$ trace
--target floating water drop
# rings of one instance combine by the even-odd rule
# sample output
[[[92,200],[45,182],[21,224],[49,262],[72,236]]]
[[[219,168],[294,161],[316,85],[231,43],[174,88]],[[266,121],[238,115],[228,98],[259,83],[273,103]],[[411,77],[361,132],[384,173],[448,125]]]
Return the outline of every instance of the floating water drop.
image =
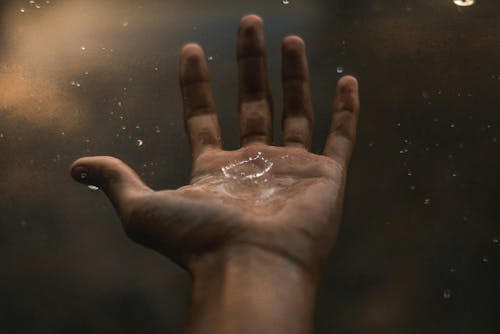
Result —
[[[497,238],[493,238],[493,240],[492,240],[494,244],[497,244],[497,246],[500,242],[500,240]]]
[[[463,7],[471,6],[475,4],[475,0],[455,0],[453,1],[455,5]]]
[[[80,175],[80,179],[84,180],[87,179],[88,175],[88,173],[84,172],[83,171]]]
[[[143,140],[139,139],[136,141],[137,146],[139,147],[143,146],[144,142]]]
[[[484,263],[488,263],[489,262],[489,258],[487,256],[483,256],[481,259],[482,262]]]
[[[344,67],[340,65],[339,65],[336,70],[338,74],[339,73],[340,74],[344,72]]]
[[[431,201],[431,199],[430,198],[426,198],[425,200],[424,198],[424,205],[429,205]]]
[[[92,185],[88,185],[88,188],[91,190],[95,191],[99,190],[99,187]]]
[[[83,52],[84,50],[85,52],[86,48],[85,46],[81,46],[80,48]]]
[[[21,8],[20,11],[21,13],[25,13],[25,8]]]
[[[447,289],[449,288],[445,289],[444,288],[443,294],[443,298],[446,299],[450,299],[452,295],[452,293],[451,289]]]
[[[285,5],[287,5],[291,2],[288,0],[282,0],[282,3]]]
[[[210,61],[212,61],[214,59],[213,56],[209,56],[208,59]]]
[[[41,7],[41,5],[37,4],[36,3],[35,8],[40,9]]]

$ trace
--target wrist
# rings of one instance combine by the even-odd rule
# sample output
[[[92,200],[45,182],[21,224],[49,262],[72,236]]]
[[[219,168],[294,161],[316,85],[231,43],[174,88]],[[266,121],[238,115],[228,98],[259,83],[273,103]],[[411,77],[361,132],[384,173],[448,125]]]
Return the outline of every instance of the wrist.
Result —
[[[210,254],[196,260],[191,267],[193,283],[186,333],[278,333],[310,333],[312,329],[316,291],[319,279],[313,274],[308,272],[296,263],[277,254],[257,248],[242,246],[220,254]]]

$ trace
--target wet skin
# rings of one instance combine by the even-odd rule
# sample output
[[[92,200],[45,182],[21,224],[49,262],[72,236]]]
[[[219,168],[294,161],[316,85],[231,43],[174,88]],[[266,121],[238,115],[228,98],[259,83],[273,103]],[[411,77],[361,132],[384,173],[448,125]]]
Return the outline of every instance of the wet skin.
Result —
[[[195,44],[185,45],[180,54],[180,81],[183,97],[185,123],[191,146],[193,158],[190,184],[176,190],[153,191],[143,183],[134,171],[118,159],[110,157],[88,157],[77,160],[71,167],[71,174],[79,182],[99,186],[113,203],[130,238],[165,255],[190,272],[194,280],[192,298],[185,333],[252,333],[256,332],[283,333],[306,333],[311,331],[315,293],[336,238],[340,223],[347,170],[355,141],[359,106],[358,84],[354,77],[346,76],[339,80],[334,98],[331,129],[322,155],[309,153],[314,117],[312,107],[305,43],[297,36],[287,36],[282,43],[282,68],[284,103],[282,123],[284,146],[272,146],[272,99],[267,76],[263,23],[259,16],[249,15],[241,20],[238,33],[237,54],[239,81],[239,102],[241,149],[234,151],[223,151],[215,103],[212,96],[207,65],[201,47]]]

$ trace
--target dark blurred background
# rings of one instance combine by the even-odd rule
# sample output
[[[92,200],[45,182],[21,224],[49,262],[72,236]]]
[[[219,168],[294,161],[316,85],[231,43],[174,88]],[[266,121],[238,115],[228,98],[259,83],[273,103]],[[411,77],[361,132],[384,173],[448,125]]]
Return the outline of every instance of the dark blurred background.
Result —
[[[116,155],[134,167],[153,188],[176,188],[189,182],[190,154],[183,128],[180,95],[177,82],[178,51],[185,42],[195,41],[205,46],[227,150],[238,148],[235,47],[237,23],[243,14],[256,13],[265,18],[271,82],[278,112],[275,124],[279,124],[281,106],[280,65],[280,40],[288,34],[301,34],[308,46],[316,117],[315,152],[321,152],[330,122],[331,102],[337,79],[344,74],[356,75],[360,81],[362,109],[358,145],[351,165],[342,231],[319,295],[316,323],[317,333],[459,333],[497,333],[500,326],[500,176],[500,2],[480,0],[468,7],[469,0],[396,1],[326,0],[182,1],[96,0],[0,1],[0,333],[172,333],[180,331],[189,292],[189,276],[168,260],[127,240],[109,203],[101,193],[71,182],[67,166],[82,155]]]

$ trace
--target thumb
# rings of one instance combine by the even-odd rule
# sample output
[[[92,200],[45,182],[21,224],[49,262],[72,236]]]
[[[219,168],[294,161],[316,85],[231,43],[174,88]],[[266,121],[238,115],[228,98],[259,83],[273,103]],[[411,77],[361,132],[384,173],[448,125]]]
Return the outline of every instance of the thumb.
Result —
[[[146,192],[153,192],[150,188],[146,186],[140,178],[130,167],[120,160],[113,157],[102,156],[100,157],[89,157],[81,158],[75,161],[70,168],[70,172],[72,176],[76,181],[84,184],[96,186],[103,190],[118,212],[120,216],[124,215],[134,199]]]

